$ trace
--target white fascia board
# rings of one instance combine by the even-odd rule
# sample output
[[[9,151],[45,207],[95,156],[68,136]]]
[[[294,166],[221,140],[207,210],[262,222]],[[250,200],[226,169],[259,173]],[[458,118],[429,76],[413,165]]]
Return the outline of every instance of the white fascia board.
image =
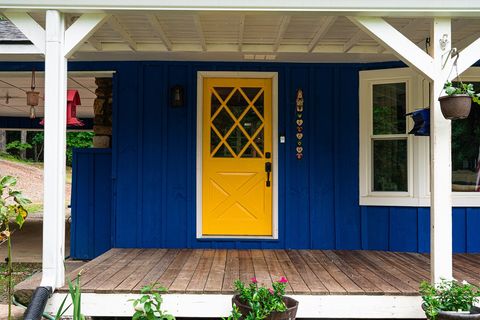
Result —
[[[5,54],[43,54],[36,46],[32,45],[25,44],[25,45],[20,44],[14,45],[16,44],[0,44],[0,55]]]
[[[166,0],[104,0],[100,1],[96,0],[46,0],[42,1],[34,0],[3,0],[0,8],[33,10],[38,9],[53,9],[69,11],[74,10],[127,10],[205,10],[286,11],[320,11],[332,13],[340,13],[352,15],[359,14],[367,14],[379,16],[402,15],[412,16],[417,15],[440,16],[477,16],[480,11],[480,2],[468,0],[458,0],[454,3],[444,1],[418,0],[389,1],[379,0],[367,0],[363,1],[353,0],[340,0],[336,1],[326,0],[306,0],[302,1],[286,0],[227,0],[220,2],[216,0],[179,0],[174,2]]]

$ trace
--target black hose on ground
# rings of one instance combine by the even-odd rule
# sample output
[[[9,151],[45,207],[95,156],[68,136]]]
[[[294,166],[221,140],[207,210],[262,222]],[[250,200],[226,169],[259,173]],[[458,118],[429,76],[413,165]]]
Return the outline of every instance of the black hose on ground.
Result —
[[[46,306],[46,304],[52,293],[52,287],[37,287],[32,297],[31,301],[24,314],[24,320],[39,320],[41,319]]]

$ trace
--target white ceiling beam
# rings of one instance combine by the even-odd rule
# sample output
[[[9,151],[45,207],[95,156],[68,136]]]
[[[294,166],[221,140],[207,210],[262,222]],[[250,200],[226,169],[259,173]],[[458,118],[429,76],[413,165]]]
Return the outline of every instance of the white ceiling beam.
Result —
[[[121,36],[123,40],[127,43],[131,50],[136,51],[137,49],[137,43],[123,27],[115,16],[111,16],[108,20],[108,25]]]
[[[45,31],[30,15],[25,12],[9,12],[7,11],[2,14],[13,23],[33,44],[41,53],[45,54],[45,45],[46,41],[45,35]]]
[[[0,55],[5,54],[43,54],[35,45],[23,44],[0,44]]]
[[[200,18],[198,15],[193,15],[195,27],[199,38],[199,40],[203,51],[207,51],[207,46],[206,41],[201,23]]]
[[[238,51],[241,52],[242,52],[243,41],[244,37],[245,25],[245,14],[241,14],[240,16],[239,27],[238,46]]]
[[[277,52],[278,49],[280,45],[284,35],[288,28],[291,18],[291,16],[287,15],[285,16],[283,16],[280,24],[279,28],[273,47],[273,52]]]
[[[65,53],[65,57],[70,57],[75,51],[79,46],[83,45],[84,42],[89,39],[92,34],[106,21],[107,15],[103,13],[83,13],[65,32],[65,43],[64,47]]]
[[[459,53],[457,64],[458,73],[461,74],[469,68],[480,59],[480,38],[479,36],[476,40],[461,51]],[[456,75],[450,75],[451,79],[456,77]]]
[[[400,32],[408,35],[410,32],[415,31],[420,24],[424,23],[423,19],[412,18],[406,25],[399,29]],[[380,45],[379,47],[378,45],[378,53],[383,53],[386,49],[386,48]]]
[[[391,49],[395,55],[399,57],[400,59],[426,76],[431,79],[434,77],[433,60],[431,56],[426,53],[401,33],[383,19],[376,17],[348,17],[349,19],[374,39],[385,46]]]
[[[94,37],[92,35],[88,40],[87,42],[94,48],[98,51],[102,51],[103,50],[102,45],[103,44]]]
[[[168,51],[172,51],[172,44],[162,27],[156,15],[154,14],[147,14],[147,17],[150,24],[153,29],[153,30],[162,41]]]
[[[309,48],[307,50],[308,52],[312,52],[319,42],[328,32],[332,26],[335,22],[337,18],[336,16],[329,16],[331,17],[326,17],[322,22],[313,38],[309,44],[307,48]]]
[[[345,53],[347,52],[355,46],[363,37],[365,33],[361,30],[360,30],[345,43],[343,48],[343,52]]]

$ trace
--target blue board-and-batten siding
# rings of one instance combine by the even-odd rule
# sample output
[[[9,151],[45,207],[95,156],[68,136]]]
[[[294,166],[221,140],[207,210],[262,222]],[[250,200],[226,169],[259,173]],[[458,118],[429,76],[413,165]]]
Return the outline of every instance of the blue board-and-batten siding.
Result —
[[[113,247],[268,248],[360,249],[424,252],[429,251],[429,208],[360,207],[358,197],[358,74],[360,70],[403,66],[397,63],[377,64],[310,64],[260,63],[172,62],[90,62],[69,64],[69,70],[114,70],[114,118],[111,175],[102,177],[112,189],[110,198],[105,197],[104,201],[111,201],[110,238],[101,236],[102,245]],[[286,135],[286,144],[279,144],[279,240],[196,240],[195,168],[196,132],[196,72],[213,71],[259,71],[278,72],[279,86],[279,120],[278,133]],[[459,252],[480,252],[480,210],[475,208],[455,208],[453,213],[454,221],[454,251]],[[298,161],[295,157],[295,93],[298,88],[303,88],[305,101],[304,160]],[[93,226],[80,217],[72,221],[76,233],[72,240],[72,256],[96,251],[81,237],[96,234]],[[168,106],[168,88],[177,84],[184,86],[186,93],[186,107],[174,109]],[[31,70],[32,64],[0,64],[5,71]],[[80,196],[80,187],[90,190],[95,187],[91,179],[83,183],[74,183]],[[78,164],[77,171],[85,173],[90,169],[89,164]],[[94,209],[79,208],[78,211]]]
[[[73,149],[72,174],[71,215],[71,243],[70,256],[77,259],[91,259],[105,252],[112,247],[112,239],[111,234],[113,218],[112,217],[112,181],[111,177],[112,167],[111,149]]]

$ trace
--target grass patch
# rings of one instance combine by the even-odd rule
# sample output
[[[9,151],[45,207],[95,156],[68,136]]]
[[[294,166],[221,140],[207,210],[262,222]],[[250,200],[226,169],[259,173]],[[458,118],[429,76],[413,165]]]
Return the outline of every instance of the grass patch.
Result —
[[[41,271],[41,263],[17,263],[13,262],[13,280],[14,286],[28,278],[35,273]],[[6,265],[3,261],[0,267],[0,303],[5,303],[8,301],[7,292],[7,280],[5,276]]]

